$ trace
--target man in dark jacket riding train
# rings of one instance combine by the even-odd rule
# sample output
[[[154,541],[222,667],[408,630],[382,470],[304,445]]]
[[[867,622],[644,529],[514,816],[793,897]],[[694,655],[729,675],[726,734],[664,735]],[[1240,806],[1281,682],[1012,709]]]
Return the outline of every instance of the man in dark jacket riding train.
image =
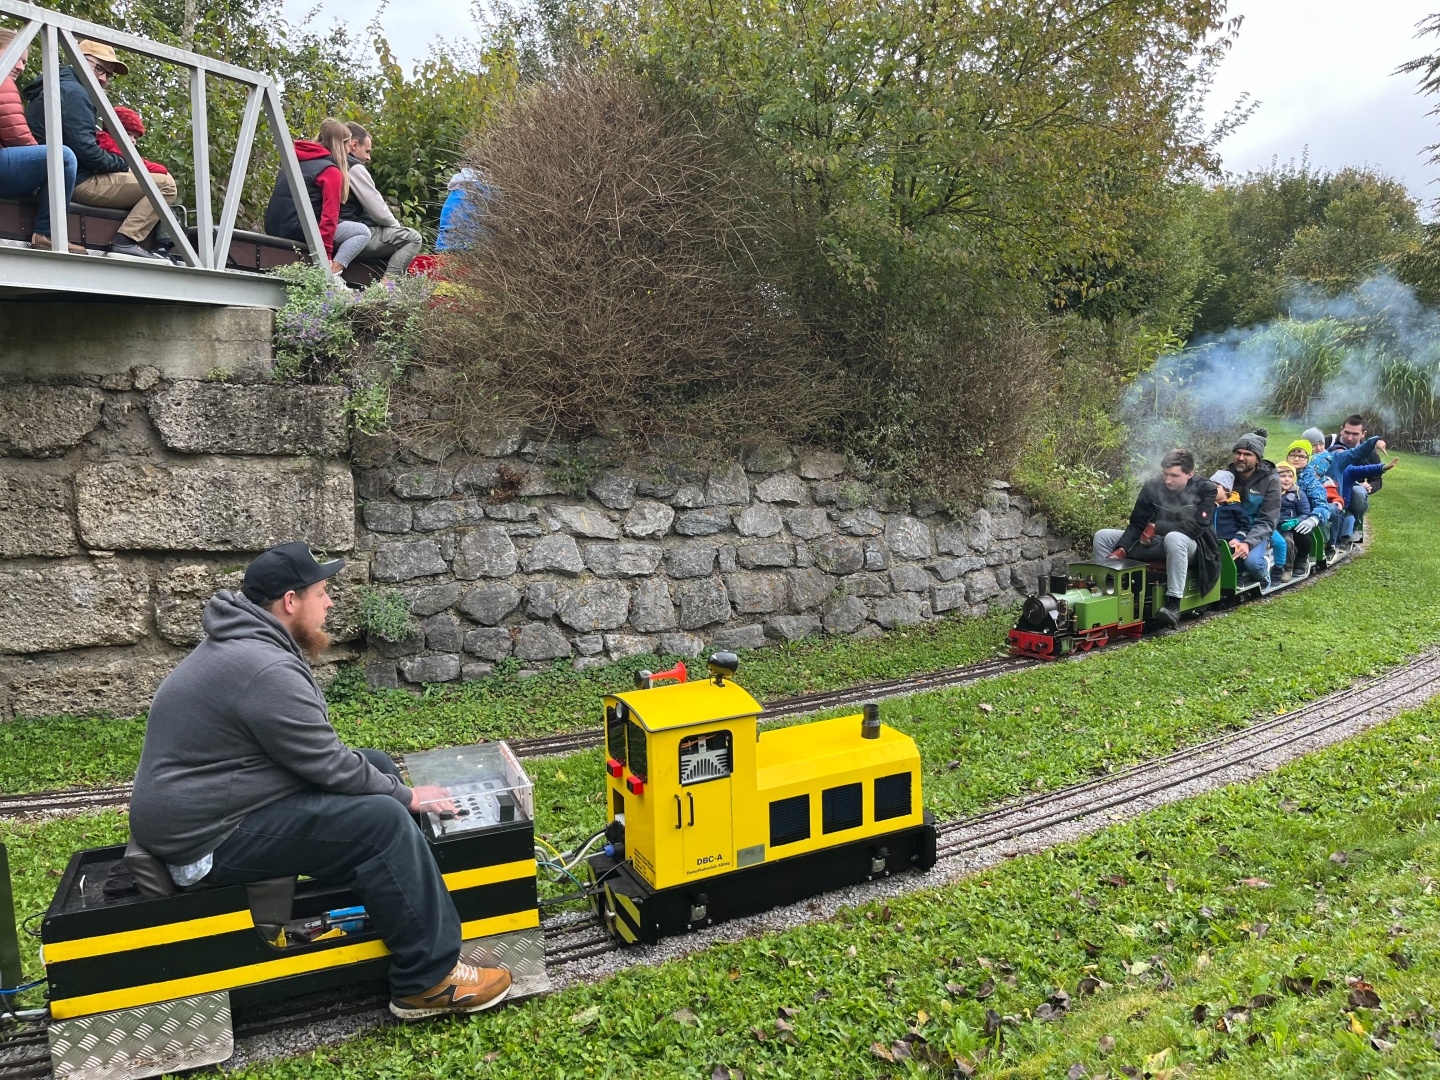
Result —
[[[177,887],[244,884],[281,876],[304,875],[353,889],[390,951],[391,1011],[403,1019],[475,1012],[501,1002],[511,986],[508,971],[461,962],[461,923],[442,876],[411,813],[454,809],[443,788],[405,786],[392,759],[377,750],[353,750],[342,743],[328,720],[326,702],[309,664],[329,644],[323,626],[331,605],[328,580],[344,566],[342,559],[318,563],[304,543],[296,541],[265,551],[249,565],[239,594],[221,590],[203,611],[204,639],[161,683],[148,714],[144,745],[129,809],[133,840],[166,863]]]
[[[1164,562],[1166,569],[1166,601],[1154,616],[1162,625],[1177,626],[1180,618],[1179,602],[1184,593],[1190,563],[1198,554],[1197,577],[1203,592],[1208,591],[1218,573],[1218,549],[1215,545],[1212,522],[1216,504],[1216,488],[1212,481],[1196,478],[1194,456],[1189,450],[1174,449],[1162,456],[1160,475],[1147,480],[1141,488],[1126,529],[1100,529],[1093,537],[1093,555],[1096,560],[1127,558],[1150,562]]]
[[[1241,436],[1233,446],[1231,470],[1236,478],[1233,491],[1249,524],[1249,529],[1241,539],[1228,541],[1235,562],[1266,589],[1271,585],[1268,557],[1272,537],[1279,522],[1282,490],[1275,466],[1264,457],[1267,433],[1263,427]]]

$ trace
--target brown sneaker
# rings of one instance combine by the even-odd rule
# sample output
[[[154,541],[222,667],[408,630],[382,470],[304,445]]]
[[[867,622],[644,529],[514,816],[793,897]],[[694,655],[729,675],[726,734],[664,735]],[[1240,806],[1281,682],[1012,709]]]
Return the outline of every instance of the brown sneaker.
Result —
[[[444,980],[424,993],[392,998],[389,1005],[391,1012],[401,1020],[416,1020],[442,1016],[473,1013],[487,1009],[501,1002],[509,991],[512,981],[510,973],[502,968],[486,968],[460,962]]]

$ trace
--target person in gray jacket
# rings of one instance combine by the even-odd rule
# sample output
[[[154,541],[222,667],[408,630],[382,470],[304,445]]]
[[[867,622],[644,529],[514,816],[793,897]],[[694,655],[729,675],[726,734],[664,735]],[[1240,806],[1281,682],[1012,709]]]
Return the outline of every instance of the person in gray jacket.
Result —
[[[407,788],[387,754],[344,746],[329,721],[325,698],[309,664],[329,644],[323,626],[330,607],[329,579],[345,566],[341,559],[318,563],[304,542],[294,541],[264,551],[247,568],[239,594],[222,589],[209,601],[202,617],[206,638],[162,681],[151,706],[129,810],[134,840],[166,863],[177,886],[244,884],[279,876],[302,875],[347,886],[357,893],[390,951],[391,1011],[403,1019],[473,1012],[498,1004],[510,990],[509,972],[460,963],[461,923],[442,877],[410,812],[454,809],[443,788]]]
[[[372,157],[373,139],[369,132],[358,123],[351,122],[347,125],[352,135],[347,147],[350,181],[350,195],[341,208],[341,219],[362,222],[371,229],[371,239],[358,256],[363,259],[386,258],[385,278],[393,280],[404,275],[422,247],[423,239],[419,231],[401,224],[380,193],[367,168]]]

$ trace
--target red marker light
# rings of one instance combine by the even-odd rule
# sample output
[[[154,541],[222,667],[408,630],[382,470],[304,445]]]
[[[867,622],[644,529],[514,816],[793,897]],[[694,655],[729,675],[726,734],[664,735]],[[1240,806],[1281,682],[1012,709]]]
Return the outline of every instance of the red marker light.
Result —
[[[624,767],[623,763],[612,758],[607,758],[606,767],[610,776],[614,778],[618,778],[622,775]]]
[[[642,793],[644,788],[644,782],[643,778],[632,775],[626,779],[626,787],[631,794],[638,795]]]

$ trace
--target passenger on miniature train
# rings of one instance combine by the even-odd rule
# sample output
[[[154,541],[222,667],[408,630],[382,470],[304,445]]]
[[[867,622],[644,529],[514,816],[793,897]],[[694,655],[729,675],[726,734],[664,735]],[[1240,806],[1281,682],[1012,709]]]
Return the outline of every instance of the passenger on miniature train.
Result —
[[[323,694],[310,666],[329,644],[323,626],[332,603],[328,582],[345,565],[341,559],[318,562],[305,543],[297,541],[272,547],[249,564],[239,593],[221,590],[207,603],[203,618],[206,636],[160,685],[148,715],[144,746],[129,811],[134,840],[164,861],[178,886],[245,884],[279,876],[305,875],[354,890],[390,951],[391,1010],[404,1019],[480,1011],[503,1000],[511,983],[509,972],[460,962],[461,923],[439,870],[411,812],[454,810],[443,788],[405,786],[392,759],[380,751],[349,749],[331,726]]]
[[[1199,553],[1206,534],[1212,532],[1212,519],[1216,504],[1216,488],[1212,481],[1196,478],[1194,457],[1190,451],[1177,448],[1166,453],[1160,461],[1160,474],[1147,480],[1141,488],[1126,529],[1101,529],[1093,535],[1093,555],[1096,560],[1128,558],[1166,564],[1166,601],[1155,613],[1156,620],[1173,627],[1179,624],[1181,601],[1191,560]]]

